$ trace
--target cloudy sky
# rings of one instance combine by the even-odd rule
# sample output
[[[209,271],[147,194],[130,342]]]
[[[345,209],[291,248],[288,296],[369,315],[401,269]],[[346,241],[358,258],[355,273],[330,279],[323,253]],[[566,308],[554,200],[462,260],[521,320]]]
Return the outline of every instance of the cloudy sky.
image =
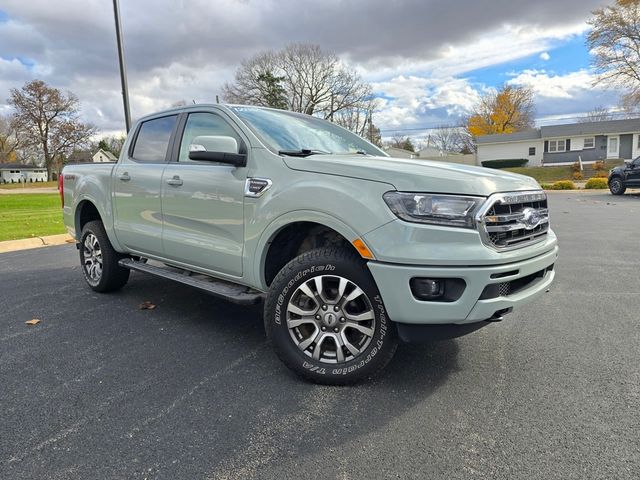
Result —
[[[534,86],[539,124],[569,120],[597,106],[614,107],[617,103],[617,93],[592,87],[589,54],[584,43],[590,11],[609,2],[594,0],[314,0],[120,0],[133,118],[167,107],[178,100],[213,102],[225,81],[230,80],[240,61],[263,49],[278,49],[292,42],[315,43],[336,53],[370,82],[382,102],[374,120],[388,137],[395,133],[420,136],[420,129],[458,121],[484,90],[505,83]],[[107,133],[124,130],[111,0],[0,0],[0,113],[9,111],[6,102],[10,89],[37,77],[56,87],[71,90],[81,98],[83,117]]]

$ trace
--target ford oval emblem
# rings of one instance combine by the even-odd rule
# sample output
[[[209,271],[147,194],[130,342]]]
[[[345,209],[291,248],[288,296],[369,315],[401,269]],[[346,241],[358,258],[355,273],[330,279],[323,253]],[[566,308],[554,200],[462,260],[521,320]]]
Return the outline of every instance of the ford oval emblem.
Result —
[[[523,210],[523,215],[522,222],[527,230],[532,230],[538,226],[542,220],[542,217],[538,210],[528,207]]]

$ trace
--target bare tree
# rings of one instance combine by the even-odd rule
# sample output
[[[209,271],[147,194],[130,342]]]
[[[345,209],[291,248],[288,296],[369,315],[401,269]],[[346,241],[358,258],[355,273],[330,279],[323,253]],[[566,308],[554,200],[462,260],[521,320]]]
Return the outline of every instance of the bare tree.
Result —
[[[407,150],[411,152],[415,152],[415,147],[410,137],[408,136],[403,136],[396,134],[387,142],[386,142],[389,147],[402,149]]]
[[[587,37],[587,47],[593,52],[592,63],[598,73],[594,84],[602,84],[615,88],[622,88],[626,92],[623,97],[623,105],[630,106],[640,104],[640,0],[616,0],[614,5],[598,9],[592,12],[593,16],[587,23],[592,27]]]
[[[588,112],[582,117],[580,119],[580,123],[606,121],[613,120],[613,116],[611,112],[606,108],[602,106],[599,106]]]
[[[444,152],[459,152],[464,148],[463,128],[453,125],[440,125],[431,131],[429,138],[429,146],[433,146]]]
[[[225,101],[263,106],[274,106],[321,117],[334,121],[356,132],[363,132],[367,124],[367,114],[372,107],[372,91],[370,85],[364,82],[357,73],[346,68],[335,54],[323,51],[318,45],[293,44],[280,51],[266,51],[244,61],[236,72],[234,81],[223,86],[223,96]]]
[[[95,127],[83,123],[78,119],[79,111],[79,99],[71,92],[64,93],[40,80],[34,80],[27,83],[20,89],[11,89],[11,95],[7,102],[15,109],[12,123],[25,141],[26,146],[38,147],[42,154],[49,178],[54,170],[60,171],[64,158],[70,154],[73,150],[86,144],[95,132]]]

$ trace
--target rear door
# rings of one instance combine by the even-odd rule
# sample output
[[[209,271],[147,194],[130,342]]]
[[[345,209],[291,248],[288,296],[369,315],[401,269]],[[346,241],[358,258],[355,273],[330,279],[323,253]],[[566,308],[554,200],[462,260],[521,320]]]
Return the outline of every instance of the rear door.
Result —
[[[178,115],[169,115],[148,120],[141,123],[125,156],[116,166],[112,180],[115,212],[115,229],[119,242],[132,251],[144,254],[163,256],[162,238],[161,191],[162,174],[169,157],[169,146],[174,138]]]
[[[247,141],[223,114],[203,111],[188,113],[182,118],[174,149],[173,158],[164,171],[162,184],[163,242],[166,258],[185,264],[238,277],[242,276],[242,258],[244,242],[244,189],[248,168],[207,161],[194,161],[189,159],[189,147],[195,137],[206,135],[218,135],[234,137],[242,150]]]

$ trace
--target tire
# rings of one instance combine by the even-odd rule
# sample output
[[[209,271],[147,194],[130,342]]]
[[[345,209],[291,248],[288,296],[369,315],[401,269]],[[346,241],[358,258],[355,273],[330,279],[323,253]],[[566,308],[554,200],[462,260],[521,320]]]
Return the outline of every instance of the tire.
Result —
[[[79,252],[81,267],[87,284],[96,292],[108,292],[120,289],[128,282],[130,271],[118,265],[119,260],[127,256],[115,251],[108,238],[101,221],[89,221],[82,230]]]
[[[623,180],[619,177],[613,177],[609,182],[609,186],[610,192],[614,195],[620,195],[624,194],[626,190],[626,186],[624,184]]]
[[[354,253],[340,248],[320,248],[303,254],[289,262],[277,275],[272,283],[266,299],[264,315],[266,334],[276,353],[286,366],[303,378],[322,384],[341,385],[352,384],[375,375],[389,363],[397,349],[397,333],[387,314],[379,291],[363,260]]]

